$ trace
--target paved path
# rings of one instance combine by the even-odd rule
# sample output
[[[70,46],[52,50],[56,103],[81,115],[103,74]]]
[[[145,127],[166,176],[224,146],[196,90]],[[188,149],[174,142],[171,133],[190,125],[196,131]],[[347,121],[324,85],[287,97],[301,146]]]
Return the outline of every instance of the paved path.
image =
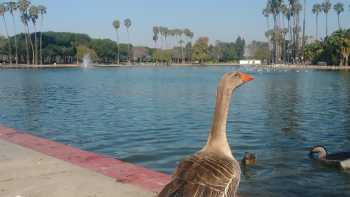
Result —
[[[119,196],[124,197],[146,197],[155,196],[155,194],[147,191],[139,187],[118,182],[114,179],[92,171],[46,155],[0,139],[0,196],[3,197],[115,197]]]
[[[139,196],[144,197],[155,196],[170,180],[170,176],[162,173],[153,171],[140,166],[135,165],[102,155],[82,150],[52,141],[31,135],[25,132],[18,132],[17,130],[5,127],[0,124],[0,197],[120,197],[135,197]]]

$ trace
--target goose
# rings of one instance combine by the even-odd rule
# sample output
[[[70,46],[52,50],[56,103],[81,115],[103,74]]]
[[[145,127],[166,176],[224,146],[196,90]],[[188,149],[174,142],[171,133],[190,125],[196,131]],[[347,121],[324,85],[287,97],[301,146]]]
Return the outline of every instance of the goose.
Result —
[[[338,167],[345,170],[347,169],[348,171],[350,168],[350,152],[340,152],[332,154],[328,154],[327,150],[325,147],[321,146],[316,146],[312,148],[311,149],[309,155],[312,159],[316,159],[326,165]],[[318,154],[318,158],[314,156],[316,155],[314,154]]]
[[[233,155],[227,140],[226,127],[231,97],[234,90],[249,81],[253,80],[253,77],[247,74],[240,72],[231,72],[224,74],[220,81],[216,93],[216,103],[213,118],[212,127],[209,133],[206,145],[198,152],[193,155],[186,158],[179,163],[171,180],[158,195],[158,197],[235,197],[236,195],[236,191],[239,185],[241,172],[239,164]]]

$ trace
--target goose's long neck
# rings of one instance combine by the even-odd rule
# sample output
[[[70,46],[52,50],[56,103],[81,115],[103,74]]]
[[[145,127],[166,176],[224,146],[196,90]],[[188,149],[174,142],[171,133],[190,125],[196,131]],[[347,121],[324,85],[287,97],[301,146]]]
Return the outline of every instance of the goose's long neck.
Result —
[[[227,121],[229,110],[230,102],[233,91],[222,86],[219,86],[217,90],[217,95],[215,109],[212,126],[211,131],[210,131],[207,144],[205,148],[210,150],[223,152],[227,154],[228,155],[232,155],[229,144],[228,145],[226,130]]]

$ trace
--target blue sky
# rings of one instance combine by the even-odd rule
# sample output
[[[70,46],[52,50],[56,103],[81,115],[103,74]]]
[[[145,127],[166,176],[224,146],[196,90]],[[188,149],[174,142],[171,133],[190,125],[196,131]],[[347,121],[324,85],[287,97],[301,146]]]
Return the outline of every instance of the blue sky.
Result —
[[[114,19],[118,19],[123,20],[128,17],[132,20],[131,37],[133,45],[145,45],[152,46],[152,26],[157,25],[166,26],[170,28],[190,28],[195,34],[195,38],[202,36],[208,36],[213,43],[215,40],[232,41],[239,35],[243,36],[247,41],[256,40],[264,40],[264,33],[266,30],[266,21],[261,13],[266,1],[264,0],[122,0],[31,0],[35,4],[43,4],[49,9],[46,17],[44,30],[77,32],[86,33],[95,38],[110,38],[114,39],[114,32],[111,24]],[[330,0],[333,4],[337,2],[342,2],[347,5],[342,17],[343,26],[350,28],[350,12],[349,8],[350,0]],[[307,16],[307,33],[314,35],[315,29],[315,18],[310,11]],[[329,16],[329,26],[330,32],[336,29],[337,25],[336,13],[332,11]],[[324,15],[320,16],[320,35],[324,35]],[[124,26],[121,30],[121,40],[125,42],[127,37]],[[307,0],[308,4],[307,10],[310,10],[313,4],[322,0]]]

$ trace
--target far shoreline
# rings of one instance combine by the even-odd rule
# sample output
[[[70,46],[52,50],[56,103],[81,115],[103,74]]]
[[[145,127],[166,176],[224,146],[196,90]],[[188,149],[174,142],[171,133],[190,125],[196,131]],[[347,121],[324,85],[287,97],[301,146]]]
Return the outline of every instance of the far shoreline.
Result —
[[[89,67],[111,68],[114,67],[143,67],[141,66],[148,67],[177,67],[206,66],[204,67],[211,66],[238,66],[247,67],[262,68],[285,69],[303,69],[326,70],[350,70],[350,66],[330,66],[310,65],[300,64],[302,65],[296,64],[278,64],[268,65],[264,64],[260,65],[244,65],[236,63],[218,63],[188,64],[190,63],[182,64],[172,64],[168,65],[164,64],[146,63],[138,63],[136,64],[93,64]],[[0,64],[0,69],[30,69],[53,68],[83,68],[83,66],[78,64],[55,64],[35,65],[19,64],[15,65],[15,64],[11,65],[7,64]]]

